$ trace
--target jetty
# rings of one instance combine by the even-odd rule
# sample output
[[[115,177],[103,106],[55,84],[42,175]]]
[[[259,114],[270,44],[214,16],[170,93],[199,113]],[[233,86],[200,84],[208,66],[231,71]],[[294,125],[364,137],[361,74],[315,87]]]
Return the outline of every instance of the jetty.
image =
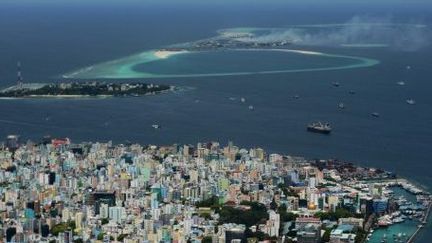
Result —
[[[427,222],[427,221],[429,217],[432,206],[432,204],[430,201],[428,207],[428,208],[425,214],[424,215],[423,219],[421,220],[421,224],[419,224],[417,229],[416,230],[408,240],[407,243],[411,243],[414,242],[415,239],[418,234],[424,227]]]

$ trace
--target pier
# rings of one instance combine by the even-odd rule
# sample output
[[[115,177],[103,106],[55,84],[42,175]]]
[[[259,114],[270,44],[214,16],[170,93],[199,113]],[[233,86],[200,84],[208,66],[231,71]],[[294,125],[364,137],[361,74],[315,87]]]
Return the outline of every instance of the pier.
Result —
[[[408,240],[407,243],[411,243],[414,242],[415,239],[419,232],[423,229],[425,224],[426,224],[432,207],[432,203],[430,202],[427,210],[421,222],[421,224],[419,224],[417,229],[413,234]]]

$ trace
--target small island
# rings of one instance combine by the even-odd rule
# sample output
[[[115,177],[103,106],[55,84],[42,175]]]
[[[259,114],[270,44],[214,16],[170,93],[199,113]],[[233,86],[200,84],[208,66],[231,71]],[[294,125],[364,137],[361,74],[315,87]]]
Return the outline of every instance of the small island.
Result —
[[[118,83],[108,82],[92,81],[90,82],[73,82],[51,83],[20,83],[16,85],[0,91],[0,97],[7,98],[51,98],[49,97],[58,98],[101,97],[135,97],[160,93],[165,91],[172,90],[173,86],[157,84],[151,84],[138,82],[128,83]]]

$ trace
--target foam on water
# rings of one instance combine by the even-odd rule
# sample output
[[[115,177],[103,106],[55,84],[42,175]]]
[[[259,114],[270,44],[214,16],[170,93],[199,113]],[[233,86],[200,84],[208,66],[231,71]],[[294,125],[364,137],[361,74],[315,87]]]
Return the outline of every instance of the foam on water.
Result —
[[[153,73],[136,70],[136,66],[148,63],[162,59],[170,59],[171,55],[164,56],[164,58],[156,54],[157,50],[144,51],[133,55],[79,69],[63,75],[64,78],[86,79],[99,78],[111,78],[115,79],[128,78],[165,78],[188,77],[225,76],[286,73],[322,71],[361,68],[377,65],[379,61],[374,59],[363,57],[342,55],[331,53],[326,53],[300,49],[230,49],[230,51],[268,51],[292,53],[303,55],[312,55],[330,58],[346,59],[348,61],[346,65],[331,65],[327,66],[303,68],[293,67],[284,69],[247,71],[227,72],[191,73],[166,74],[160,73]],[[267,28],[245,27],[222,29],[216,32],[220,35],[205,40],[217,40],[228,33],[243,33],[252,34],[243,41],[246,41],[249,37],[251,42],[256,38],[268,38],[282,32],[295,28],[333,28],[351,26],[407,26],[419,28],[426,27],[422,25],[396,24],[392,23],[364,22],[354,19],[356,21],[340,24],[295,25],[293,25],[283,28],[279,27],[275,28]],[[335,46],[346,48],[366,48],[389,47],[388,43],[368,43],[358,42],[350,43],[342,42]],[[197,42],[188,42],[172,45],[171,47],[181,48],[183,47],[188,48]],[[180,54],[197,53],[197,51],[191,51]]]
[[[234,49],[230,51],[267,51],[293,53],[304,55],[310,55],[334,58],[341,58],[356,62],[346,65],[310,68],[297,68],[277,70],[258,70],[254,72],[228,72],[206,73],[172,74],[160,74],[156,73],[140,72],[133,69],[134,66],[147,63],[161,59],[154,55],[154,51],[147,51],[127,57],[91,66],[91,68],[84,68],[62,76],[66,78],[80,78],[84,79],[99,78],[113,78],[117,79],[126,78],[166,78],[189,77],[230,76],[264,74],[271,74],[284,73],[301,72],[324,71],[346,69],[367,67],[379,64],[378,60],[362,57],[341,55],[328,53],[294,49]],[[184,55],[197,52],[183,53]]]

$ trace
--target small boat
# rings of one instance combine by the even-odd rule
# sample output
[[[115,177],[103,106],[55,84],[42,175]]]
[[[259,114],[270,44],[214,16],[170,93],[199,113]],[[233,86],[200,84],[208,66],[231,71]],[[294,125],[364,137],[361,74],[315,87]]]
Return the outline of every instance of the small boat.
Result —
[[[381,115],[377,112],[374,112],[370,114],[374,117],[378,117]]]
[[[346,108],[345,107],[344,103],[340,102],[338,105],[338,108],[342,109]]]
[[[228,99],[233,101],[237,99],[234,97],[231,97]]]
[[[162,127],[158,124],[154,124],[151,126],[155,129],[159,129]]]
[[[405,84],[405,82],[404,81],[400,81],[396,83],[399,85],[402,86],[406,85]]]
[[[406,68],[408,70],[412,69],[411,68],[411,66],[407,65]]]
[[[243,103],[247,101],[246,100],[243,96],[241,99],[242,104]]]
[[[393,223],[400,223],[404,222],[404,219],[400,218],[402,217],[398,217],[394,219],[393,218]]]
[[[248,106],[249,110],[253,110],[254,108],[254,106],[250,105],[249,104],[249,108]]]
[[[298,95],[294,95],[293,98],[295,99],[299,99],[301,97]]]
[[[340,83],[338,82],[334,82],[331,84],[335,87],[339,87],[340,85]]]
[[[314,123],[309,124],[307,127],[307,131],[312,132],[325,134],[329,134],[330,133],[332,129],[329,123],[314,122]]]
[[[349,94],[351,94],[352,95],[356,93],[355,91],[351,90],[350,89]]]
[[[416,103],[414,99],[407,99],[406,102],[411,105],[414,105]]]

